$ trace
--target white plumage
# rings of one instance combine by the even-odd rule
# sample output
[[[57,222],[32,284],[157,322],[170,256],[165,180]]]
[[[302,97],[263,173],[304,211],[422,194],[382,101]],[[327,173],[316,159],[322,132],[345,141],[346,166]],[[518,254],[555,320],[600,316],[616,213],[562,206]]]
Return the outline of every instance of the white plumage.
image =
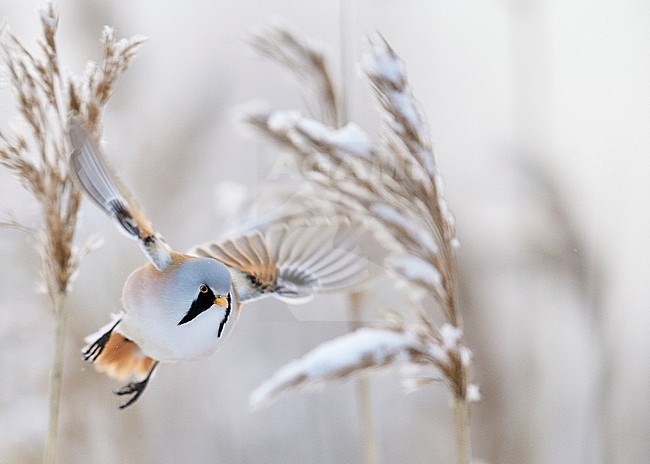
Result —
[[[359,285],[368,278],[367,262],[355,253],[355,237],[349,224],[343,221],[317,222],[310,221],[273,225],[263,232],[255,231],[233,239],[198,246],[188,254],[176,253],[154,229],[113,174],[95,142],[80,122],[72,120],[70,134],[73,152],[70,158],[71,171],[77,185],[129,235],[137,240],[151,262],[133,271],[127,280],[122,295],[124,310],[115,321],[94,337],[84,351],[84,357],[95,362],[97,369],[117,378],[139,377],[142,381],[129,383],[116,394],[133,396],[120,407],[128,407],[141,395],[158,363],[166,361],[191,360],[214,352],[234,326],[241,304],[272,296],[294,303],[303,302],[312,298],[315,292],[337,291]]]
[[[230,314],[220,334],[220,325],[227,311],[235,312],[235,310],[214,305],[190,323],[178,325],[196,298],[200,285],[205,284],[217,293],[225,295],[231,293],[231,280],[229,271],[224,265],[214,259],[198,258],[186,260],[175,265],[173,269],[166,273],[157,272],[148,264],[135,270],[126,281],[122,296],[122,301],[125,311],[121,323],[115,329],[126,337],[137,342],[140,347],[148,356],[160,361],[192,360],[210,354],[216,350],[220,341],[227,336],[236,319],[236,314]]]

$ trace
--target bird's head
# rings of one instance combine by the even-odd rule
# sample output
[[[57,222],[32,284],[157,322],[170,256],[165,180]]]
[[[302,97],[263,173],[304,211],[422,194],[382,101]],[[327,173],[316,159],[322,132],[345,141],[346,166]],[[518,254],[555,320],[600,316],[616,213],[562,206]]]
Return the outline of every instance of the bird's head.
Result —
[[[209,258],[193,258],[181,263],[170,278],[171,294],[181,303],[182,317],[176,322],[179,326],[189,323],[200,317],[204,312],[216,310],[222,313],[221,323],[217,330],[220,337],[224,327],[230,317],[233,303],[232,298],[232,284],[230,272],[227,267],[217,260]]]

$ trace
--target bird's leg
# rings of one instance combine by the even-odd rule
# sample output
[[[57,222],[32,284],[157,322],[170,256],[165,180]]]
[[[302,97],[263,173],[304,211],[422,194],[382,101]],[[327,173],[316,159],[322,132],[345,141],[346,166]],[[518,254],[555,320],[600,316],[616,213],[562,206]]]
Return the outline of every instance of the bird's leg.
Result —
[[[125,395],[134,394],[128,401],[124,403],[119,406],[120,409],[124,409],[128,407],[134,403],[141,396],[145,389],[152,375],[160,361],[155,361],[145,379],[139,382],[132,382],[126,385],[113,393],[120,396]]]
[[[121,318],[105,333],[94,342],[87,347],[82,353],[83,359],[86,361],[90,360],[93,362],[100,356],[109,340],[111,335],[116,326],[121,322]]]

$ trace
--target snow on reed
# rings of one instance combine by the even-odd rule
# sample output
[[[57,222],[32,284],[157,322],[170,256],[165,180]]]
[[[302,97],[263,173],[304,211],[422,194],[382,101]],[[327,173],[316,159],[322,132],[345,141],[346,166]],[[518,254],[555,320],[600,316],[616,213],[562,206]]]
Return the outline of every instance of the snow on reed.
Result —
[[[312,386],[324,381],[344,378],[355,372],[371,368],[375,368],[412,359],[411,351],[416,350],[416,339],[412,334],[380,329],[362,328],[354,332],[324,343],[301,358],[290,363],[278,370],[272,377],[255,390],[251,396],[251,405],[256,407],[287,390],[305,386]]]
[[[428,127],[419,104],[414,98],[407,79],[405,66],[402,60],[388,44],[384,39],[370,42],[369,50],[362,60],[362,67],[370,79],[380,97],[380,102],[386,111],[386,115],[390,120],[390,127],[405,139],[411,140],[412,153],[431,176],[436,172],[436,164],[432,149]]]
[[[259,111],[248,115],[245,121],[269,139],[295,154],[297,170],[317,194],[303,203],[312,214],[338,214],[357,219],[362,218],[373,227],[378,242],[391,252],[384,262],[385,267],[398,275],[418,302],[409,308],[416,316],[416,324],[401,315],[393,315],[389,325],[393,333],[416,334],[418,350],[411,349],[411,363],[432,368],[435,373],[414,378],[412,384],[419,386],[437,382],[445,385],[453,395],[459,462],[469,463],[469,422],[468,403],[479,400],[478,388],[470,382],[471,352],[465,345],[457,296],[458,288],[456,253],[458,249],[454,217],[443,195],[443,181],[435,161],[428,124],[409,84],[405,64],[384,39],[371,40],[361,63],[382,109],[383,123],[378,142],[373,143],[360,127],[337,118],[334,103],[337,99],[336,83],[329,72],[322,50],[309,51],[306,40],[294,36],[292,32],[275,30],[272,34],[257,36],[254,41],[256,48],[292,72],[303,87],[305,78],[314,80],[305,87],[320,89],[320,102],[330,107],[319,120],[305,117],[295,111]],[[359,335],[351,334],[327,343],[281,370],[255,393],[252,402],[256,404],[284,390],[341,377],[340,373],[365,369],[361,349],[352,342]],[[385,357],[378,354],[368,357],[369,365],[384,365],[403,360],[399,356]],[[435,311],[440,310],[444,319],[441,325]],[[340,364],[333,360],[333,353],[340,357]]]
[[[371,42],[362,64],[382,107],[385,121],[379,144],[373,144],[365,131],[353,123],[337,128],[329,121],[305,117],[295,110],[258,111],[247,116],[246,121],[272,140],[294,152],[298,160],[298,169],[320,194],[312,202],[312,211],[327,202],[330,211],[353,217],[364,217],[374,223],[377,235],[393,252],[384,264],[410,286],[415,295],[432,298],[445,317],[446,323],[438,329],[428,313],[416,311],[430,340],[440,340],[445,349],[432,348],[432,358],[452,363],[443,370],[454,392],[461,398],[465,396],[471,359],[468,351],[458,350],[462,343],[451,344],[453,337],[462,337],[457,301],[456,252],[458,247],[454,219],[443,196],[443,182],[435,162],[427,123],[409,85],[404,63],[386,41],[382,39]],[[317,71],[310,58],[318,55],[318,72],[327,73],[322,50],[310,51],[304,48],[306,41],[292,36],[291,32],[274,29],[271,35],[257,35],[254,44],[265,55],[276,59],[301,80]],[[334,81],[329,74],[318,78],[319,83],[328,83],[328,95],[334,91]],[[454,355],[448,356],[453,344]]]

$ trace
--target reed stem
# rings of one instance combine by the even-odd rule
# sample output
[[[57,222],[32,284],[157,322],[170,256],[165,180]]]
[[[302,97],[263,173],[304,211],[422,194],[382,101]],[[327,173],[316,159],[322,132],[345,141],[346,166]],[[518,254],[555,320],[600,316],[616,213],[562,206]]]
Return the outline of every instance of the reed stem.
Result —
[[[453,404],[455,428],[457,451],[457,464],[470,464],[471,456],[470,427],[469,414],[469,408],[467,400],[464,398],[455,397]]]
[[[53,350],[52,367],[50,375],[49,390],[48,396],[49,400],[49,414],[48,433],[43,462],[45,464],[54,464],[56,459],[56,454],[58,442],[58,430],[60,403],[61,397],[65,334],[66,317],[65,302],[66,297],[64,292],[59,292],[56,296],[53,302],[55,319],[54,342]]]
[[[360,373],[355,378],[356,399],[361,426],[363,449],[363,464],[378,464],[378,457],[372,413],[372,407],[369,382],[367,377],[364,373]],[[348,293],[350,321],[349,323],[351,331],[357,330],[362,326],[361,322],[361,310],[363,295],[362,291]]]

